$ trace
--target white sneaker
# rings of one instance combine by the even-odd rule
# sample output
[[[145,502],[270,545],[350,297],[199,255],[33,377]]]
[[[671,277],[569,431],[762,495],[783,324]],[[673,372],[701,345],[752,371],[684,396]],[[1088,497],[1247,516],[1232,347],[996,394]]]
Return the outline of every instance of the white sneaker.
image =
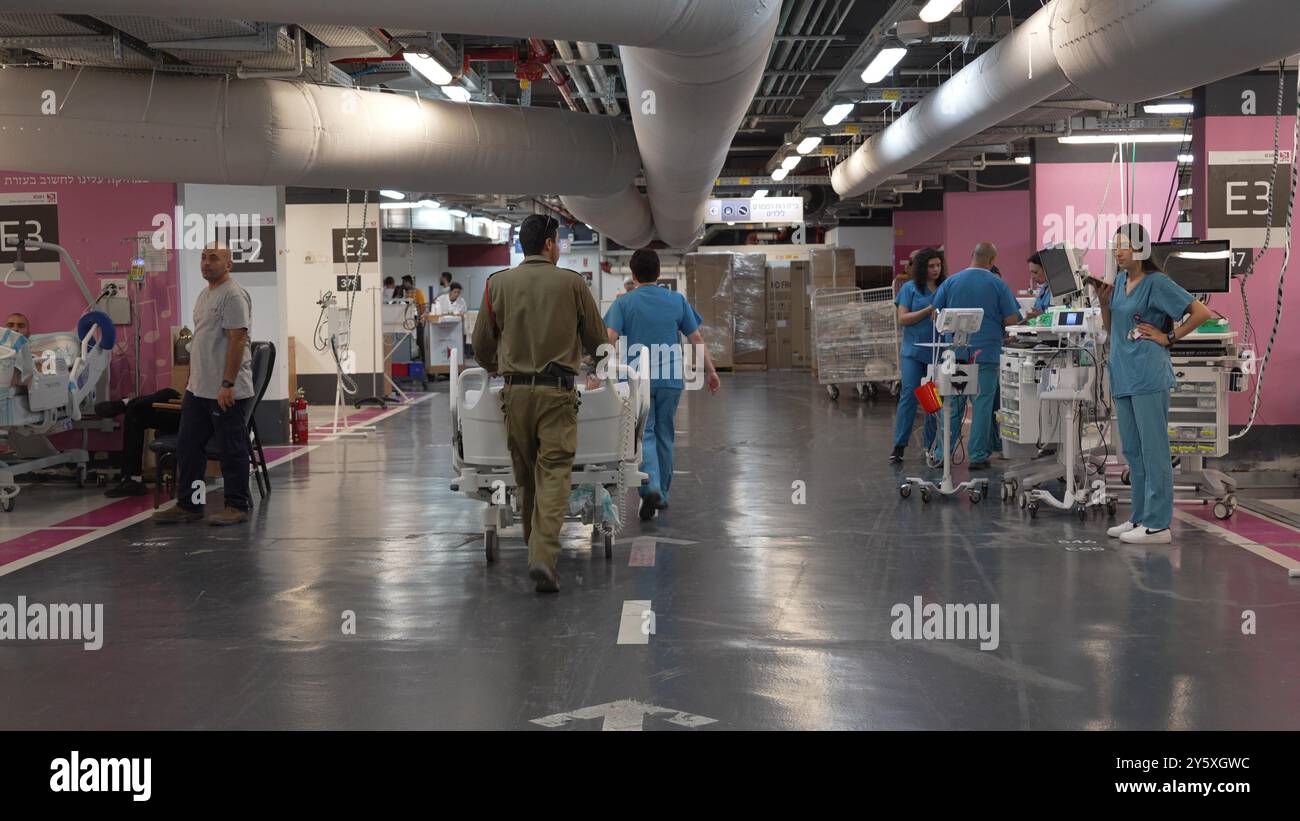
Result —
[[[1143,527],[1136,527],[1120,536],[1124,542],[1136,544],[1163,544],[1171,542],[1171,531],[1167,528],[1155,531]]]
[[[1122,535],[1134,529],[1136,526],[1132,521],[1126,521],[1121,524],[1110,528],[1106,531],[1109,537],[1116,538],[1122,537]]]

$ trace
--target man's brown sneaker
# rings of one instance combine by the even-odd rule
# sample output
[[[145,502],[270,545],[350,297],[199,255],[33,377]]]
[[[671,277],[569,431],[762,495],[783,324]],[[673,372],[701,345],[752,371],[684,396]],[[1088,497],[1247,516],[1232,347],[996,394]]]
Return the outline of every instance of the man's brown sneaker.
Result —
[[[248,521],[248,513],[231,507],[225,507],[222,512],[208,517],[208,524],[214,526],[230,526]]]
[[[157,523],[163,524],[188,523],[198,521],[204,517],[202,511],[186,509],[176,505],[169,508],[155,511],[152,515],[152,520]]]

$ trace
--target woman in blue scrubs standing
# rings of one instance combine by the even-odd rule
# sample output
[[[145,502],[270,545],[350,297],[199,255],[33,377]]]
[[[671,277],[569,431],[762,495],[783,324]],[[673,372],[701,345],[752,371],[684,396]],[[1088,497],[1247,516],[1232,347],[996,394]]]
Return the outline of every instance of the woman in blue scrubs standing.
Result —
[[[1168,348],[1211,318],[1210,309],[1157,269],[1151,258],[1151,244],[1146,230],[1139,224],[1122,226],[1114,240],[1119,271],[1113,286],[1099,286],[1103,319],[1111,342],[1109,369],[1123,452],[1131,474],[1132,512],[1129,520],[1108,530],[1108,535],[1130,543],[1169,543],[1173,506],[1173,480],[1168,433],[1169,393],[1177,386]]]
[[[903,338],[900,352],[901,386],[894,430],[894,445],[890,461],[896,463],[901,462],[912,433],[918,403],[914,391],[925,377],[927,366],[932,360],[932,349],[917,344],[933,342],[933,297],[946,274],[943,256],[934,248],[927,248],[917,253],[912,264],[912,279],[903,285],[896,298],[899,325],[903,326]],[[927,413],[924,424],[924,443],[927,451],[932,447],[937,431],[936,415]]]

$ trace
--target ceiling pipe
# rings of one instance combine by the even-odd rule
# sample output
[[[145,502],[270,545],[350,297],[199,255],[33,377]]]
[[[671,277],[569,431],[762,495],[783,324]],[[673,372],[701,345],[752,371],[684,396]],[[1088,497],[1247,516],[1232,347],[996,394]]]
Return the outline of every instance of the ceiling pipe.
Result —
[[[599,47],[594,43],[582,41],[577,43],[578,51],[583,61],[589,63],[585,68],[591,80],[594,89],[600,96],[608,115],[617,116],[621,115],[621,107],[616,100],[613,80],[606,71],[604,67],[594,62],[600,59]],[[575,66],[574,70],[575,78],[579,75]]]
[[[832,172],[832,186],[841,197],[852,198],[875,188],[891,174],[904,172],[1028,109],[1072,85],[1094,98],[1114,102],[1132,102],[1155,98],[1212,82],[1288,57],[1300,48],[1295,32],[1300,28],[1300,4],[1292,0],[1050,0],[1004,39],[953,76],[887,128],[873,136]],[[1154,53],[1162,55],[1157,62],[1147,58]]]
[[[533,56],[541,62],[545,71],[563,98],[569,109],[576,112],[579,108],[569,89],[568,83],[563,74],[552,62],[550,49],[538,38],[529,38],[529,43]]]
[[[27,171],[95,176],[111,173],[125,178],[237,185],[272,185],[497,194],[569,194],[598,197],[619,195],[635,179],[640,163],[631,125],[617,119],[552,109],[456,102],[302,82],[255,79],[228,83],[226,78],[84,69],[69,71],[12,67],[0,72],[0,125],[6,161]],[[62,102],[59,117],[43,116],[40,106],[47,88]]]
[[[566,40],[553,41],[561,59],[568,64],[565,68],[569,73],[588,111],[593,114],[600,113],[600,102],[593,98],[593,91],[584,80],[581,69],[573,65],[574,55],[572,48]]]
[[[561,39],[619,45],[640,156],[645,165],[649,203],[658,235],[670,245],[689,244],[700,231],[713,181],[725,165],[726,150],[752,100],[769,54],[782,3],[776,0],[549,0],[545,3],[514,0],[370,0],[313,0],[307,13],[301,0],[188,0],[182,11],[187,18],[295,20],[308,13],[314,23],[424,30],[435,24],[439,30],[511,37]],[[57,0],[61,14],[172,16],[179,14],[175,0]],[[0,11],[49,12],[49,0],[0,0]],[[537,152],[523,146],[511,161],[538,163]],[[610,179],[623,203],[629,202],[625,178]],[[483,183],[453,190],[491,190]],[[439,184],[429,190],[449,190],[451,186]],[[561,146],[573,142],[561,137]]]

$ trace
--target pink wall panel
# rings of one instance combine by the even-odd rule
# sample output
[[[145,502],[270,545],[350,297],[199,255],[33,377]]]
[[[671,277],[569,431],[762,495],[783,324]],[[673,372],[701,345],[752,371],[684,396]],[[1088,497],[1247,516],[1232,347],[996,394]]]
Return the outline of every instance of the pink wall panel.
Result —
[[[1300,321],[1300,255],[1293,253],[1285,284],[1283,320],[1266,374],[1256,425],[1300,425],[1300,381],[1293,377],[1300,369],[1300,335],[1294,331]],[[1193,212],[1200,231],[1205,225],[1206,151],[1273,150],[1273,117],[1210,117],[1203,120],[1204,142],[1194,142],[1197,167],[1194,175]],[[1252,314],[1257,355],[1262,356],[1276,315],[1277,295],[1282,263],[1284,239],[1280,231],[1274,231],[1272,248],[1262,254],[1246,287]],[[1234,293],[1213,297],[1209,305],[1229,319],[1236,330],[1245,328],[1244,310],[1240,293],[1234,280]],[[1250,393],[1233,395],[1231,399],[1231,422],[1242,425],[1249,419]],[[1283,118],[1280,141],[1284,150],[1289,150],[1294,118]],[[1300,236],[1293,225],[1292,240],[1295,247],[1300,248]],[[1286,168],[1279,168],[1279,174],[1286,174]]]
[[[953,272],[968,267],[973,248],[981,241],[991,241],[998,247],[998,257],[996,263],[1008,284],[1016,291],[1028,287],[1028,275],[1025,260],[1033,251],[1030,191],[990,191],[973,193],[957,192],[945,194],[945,248],[949,272]]]
[[[142,230],[151,230],[154,214],[172,214],[176,201],[173,183],[141,183],[118,180],[0,171],[0,194],[24,192],[57,193],[59,241],[70,252],[92,294],[97,293],[100,279],[94,272],[111,269],[114,262],[124,272],[130,267],[135,245],[124,241]],[[171,364],[170,326],[181,323],[177,305],[178,283],[175,259],[171,254],[166,271],[149,273],[139,299],[141,342],[141,392],[151,392],[169,384]],[[65,264],[58,281],[38,282],[30,289],[0,288],[3,299],[0,310],[28,314],[35,332],[73,330],[86,305]],[[120,326],[113,360],[111,388],[113,398],[134,393],[134,328]],[[118,437],[92,436],[91,447],[109,447]]]
[[[1163,222],[1176,163],[1139,163],[1123,181],[1123,196],[1131,196],[1132,208],[1125,208],[1122,197],[1119,167],[1106,163],[1035,164],[1033,176],[1035,248],[1040,248],[1051,242],[1067,242],[1074,246],[1088,248],[1085,260],[1093,272],[1099,272],[1105,265],[1110,230],[1129,221],[1141,222],[1158,241],[1172,237],[1176,228],[1175,204],[1168,208],[1170,214],[1164,234],[1157,236]],[[1104,227],[1099,238],[1097,228],[1100,223]]]

